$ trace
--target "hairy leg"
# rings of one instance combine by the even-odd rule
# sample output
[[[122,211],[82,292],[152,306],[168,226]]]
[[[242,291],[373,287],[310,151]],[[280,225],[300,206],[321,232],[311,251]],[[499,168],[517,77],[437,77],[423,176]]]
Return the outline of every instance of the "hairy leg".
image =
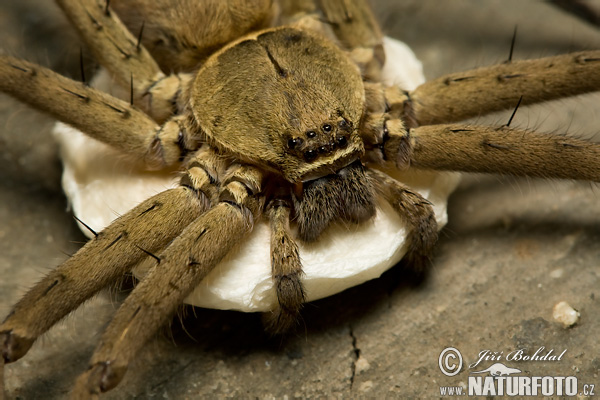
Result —
[[[99,62],[111,72],[124,88],[131,86],[136,103],[155,120],[160,123],[182,108],[181,94],[191,78],[190,72],[197,69],[208,56],[225,44],[251,30],[267,27],[273,18],[274,6],[270,0],[234,0],[230,1],[212,0],[200,2],[164,0],[160,1],[115,1],[111,3],[107,0],[56,0]],[[122,19],[135,31],[130,32]],[[147,49],[146,44],[151,49],[152,55]]]
[[[143,161],[149,169],[159,169],[176,164],[186,150],[181,139],[182,119],[178,117],[173,118],[160,126],[144,113],[126,102],[89,87],[82,83],[74,81],[41,66],[8,56],[0,56],[0,90],[11,95],[20,100],[82,131],[96,139],[123,151]]]
[[[119,18],[109,7],[109,2],[101,0],[57,0],[57,2],[93,53],[96,59],[110,70],[123,86],[129,86],[131,74],[135,73],[134,90],[140,92],[151,83],[164,76],[159,67],[145,47],[139,43],[138,39],[132,35]]]
[[[473,172],[498,173],[554,178],[600,181],[600,144],[593,143],[565,136],[547,134],[501,127],[497,128],[467,125],[435,125],[416,128],[410,131],[412,150],[410,165],[416,168]]]
[[[265,328],[272,333],[282,333],[289,329],[297,322],[297,318],[305,299],[304,289],[301,280],[303,273],[297,245],[289,231],[290,206],[282,201],[275,200],[268,206],[268,213],[271,229],[271,262],[272,274],[278,302],[278,308],[266,315]]]
[[[513,61],[502,64],[444,76],[425,83],[406,96],[402,108],[410,127],[414,126],[454,122],[496,111],[514,108],[522,97],[522,104],[526,105],[600,90],[600,51],[587,51],[531,60]]]
[[[137,352],[168,318],[172,316],[185,298],[226,254],[247,234],[252,230],[254,220],[259,217],[260,203],[254,196],[261,191],[262,174],[254,168],[236,167],[224,180],[220,198],[221,202],[189,225],[158,257],[156,264],[145,278],[139,283],[119,309],[104,333],[92,357],[89,370],[78,378],[72,397],[76,399],[89,398],[111,389],[121,381],[129,364]]]
[[[99,233],[71,258],[51,272],[17,303],[0,327],[0,355],[3,361],[12,362],[22,357],[29,349],[35,340],[60,320],[100,290],[119,279],[146,257],[158,253],[217,200],[216,182],[223,165],[210,149],[202,149],[193,157],[186,173],[181,180],[181,187],[165,191],[143,202]]]
[[[374,188],[386,201],[390,203],[399,216],[408,224],[408,240],[409,246],[406,257],[407,262],[417,271],[424,271],[428,265],[435,245],[437,241],[438,233],[437,224],[431,203],[419,194],[379,170],[369,169],[368,173],[373,182]]]
[[[141,105],[148,114],[157,121],[162,122],[174,112],[173,107],[182,88],[191,77],[187,74],[177,74],[166,76],[161,70],[159,66],[141,42],[141,37],[135,38],[109,6],[109,1],[103,0],[56,0],[97,60],[115,77],[122,87],[131,87],[132,93],[132,103],[135,98],[137,104]],[[144,33],[141,29],[138,36]]]
[[[164,72],[189,72],[199,68],[208,57],[222,47],[249,32],[265,28],[272,25],[279,1],[264,0],[111,0],[110,7],[114,9],[131,32],[137,33],[143,30],[141,40]]]
[[[0,349],[2,358],[7,362],[12,362],[22,357],[29,349],[35,340],[66,315],[100,290],[120,278],[150,253],[157,252],[165,246],[175,237],[205,209],[206,203],[190,190],[185,188],[178,188],[161,193],[147,200],[116,221],[89,242],[71,258],[51,272],[28,292],[16,305],[0,327]]]
[[[419,126],[454,122],[512,108],[518,104],[527,105],[600,90],[600,51],[587,51],[531,60],[513,61],[493,66],[447,75],[424,83],[411,92],[405,91],[398,87],[386,87],[381,84],[366,83],[365,88],[368,112],[382,114],[386,120],[397,119],[404,120],[407,129]]]
[[[322,11],[327,22],[331,27],[342,47],[350,52],[350,56],[361,68],[365,79],[377,81],[381,78],[381,70],[385,61],[385,54],[383,48],[383,35],[367,1],[363,0],[317,0],[318,5]]]

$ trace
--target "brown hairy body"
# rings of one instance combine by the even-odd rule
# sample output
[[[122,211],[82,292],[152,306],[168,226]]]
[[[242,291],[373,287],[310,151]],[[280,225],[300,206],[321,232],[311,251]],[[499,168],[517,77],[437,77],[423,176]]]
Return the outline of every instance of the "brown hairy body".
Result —
[[[216,3],[200,6],[222,11],[214,14],[240,31],[220,39],[211,33],[219,24],[194,37],[195,30],[170,30],[169,48],[179,55],[171,65],[160,49],[160,27],[169,26],[162,18],[120,11],[124,16],[133,15],[130,24],[149,19],[148,52],[121,26],[118,19],[102,5],[82,10],[76,3],[64,2],[63,6],[103,63],[126,84],[133,70],[138,78],[133,80],[134,107],[25,62],[5,56],[2,64],[3,90],[138,158],[152,169],[182,165],[182,187],[149,200],[100,234],[78,254],[50,275],[23,299],[2,325],[4,360],[12,363],[24,354],[33,341],[66,313],[149,254],[157,258],[157,267],[137,288],[117,314],[92,359],[92,368],[79,381],[76,393],[93,394],[116,386],[143,340],[172,314],[187,292],[251,229],[252,221],[266,214],[272,219],[273,236],[286,238],[290,214],[296,216],[300,240],[316,240],[330,221],[365,222],[373,213],[373,194],[384,196],[414,228],[410,260],[417,268],[424,268],[437,235],[430,206],[416,193],[360,160],[369,159],[390,168],[446,169],[599,180],[598,147],[585,141],[561,137],[544,136],[508,128],[494,129],[458,125],[425,127],[429,123],[450,122],[515,105],[522,95],[529,103],[598,89],[597,51],[509,65],[510,73],[489,69],[471,72],[466,76],[444,78],[441,89],[438,82],[424,85],[411,94],[377,83],[378,69],[382,65],[381,35],[362,3],[306,3],[305,15],[279,17],[293,26],[258,32],[289,6],[258,2],[246,13],[242,23]],[[283,245],[273,245],[273,270],[281,306],[272,316],[274,331],[291,326],[302,303],[301,264],[295,250]],[[462,102],[457,94],[467,92],[478,79],[487,87],[486,76],[507,77],[489,101]],[[78,259],[99,255],[132,256],[132,261],[107,261],[100,269],[109,275],[88,280],[89,273],[69,265],[88,264]],[[246,68],[234,68],[235,59],[253,64],[268,81],[253,86]],[[539,90],[529,83],[544,80],[544,96],[534,97]],[[265,86],[274,85],[272,97],[260,92]],[[454,104],[450,109],[439,106],[432,99]],[[325,25],[309,13],[316,12],[330,23]],[[129,228],[143,223],[139,237]],[[198,73],[191,65],[200,62],[202,66]],[[205,43],[205,37],[215,37],[215,43]],[[322,204],[329,199],[336,199],[330,207]],[[515,145],[510,136],[521,138]],[[220,48],[212,58],[205,56]],[[191,9],[181,15],[195,15]],[[164,270],[174,275],[168,280]],[[182,216],[170,215],[176,209]],[[106,268],[119,263],[118,269]],[[59,94],[64,101],[54,101]]]

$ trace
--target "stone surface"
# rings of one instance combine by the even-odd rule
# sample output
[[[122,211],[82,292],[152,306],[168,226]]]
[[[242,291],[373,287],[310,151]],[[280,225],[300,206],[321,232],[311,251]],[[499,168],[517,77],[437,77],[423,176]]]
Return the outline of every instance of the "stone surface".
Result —
[[[558,354],[567,349],[560,361],[503,361],[507,366],[520,369],[530,376],[576,376],[581,384],[598,384],[600,362],[597,333],[600,329],[599,316],[600,209],[597,186],[582,183],[478,176],[468,176],[450,200],[449,225],[443,230],[430,275],[420,282],[399,266],[380,278],[333,297],[307,304],[298,331],[285,338],[270,338],[262,332],[259,315],[197,309],[185,319],[185,331],[174,323],[171,335],[159,335],[144,349],[120,386],[105,399],[236,397],[275,398],[312,397],[440,397],[440,386],[466,386],[469,366],[483,350],[503,352],[503,357],[513,350],[524,349],[531,354],[541,347]],[[398,2],[372,1],[386,33],[410,44],[424,64],[427,78],[507,60],[513,28],[519,26],[514,59],[538,57],[583,49],[600,48],[600,31],[542,2],[511,0],[463,1],[418,0]],[[53,121],[5,97],[0,97],[0,315],[4,317],[26,289],[78,247],[84,239],[68,212],[60,188],[60,164],[49,131]],[[100,334],[121,298],[101,294],[45,335],[23,359],[6,367],[8,399],[64,399],[77,374],[84,370]],[[53,4],[39,1],[5,0],[0,7],[0,28],[3,50],[52,67],[59,72],[79,78],[79,45]],[[599,94],[519,110],[512,125],[584,136],[598,134],[600,122]],[[437,357],[446,346],[460,349],[464,359],[463,371],[451,378],[441,374]],[[577,324],[568,330],[552,320],[552,307],[564,300],[582,314]],[[510,112],[477,119],[477,123],[506,124]],[[477,370],[489,367],[495,361],[482,361]]]

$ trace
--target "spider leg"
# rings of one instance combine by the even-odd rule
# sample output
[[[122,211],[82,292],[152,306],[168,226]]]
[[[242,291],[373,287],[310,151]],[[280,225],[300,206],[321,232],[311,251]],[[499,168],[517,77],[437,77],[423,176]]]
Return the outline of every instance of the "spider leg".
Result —
[[[490,127],[466,125],[434,125],[415,128],[410,130],[410,138],[412,145],[411,164],[414,168],[523,175],[547,178],[555,178],[600,181],[600,145],[566,136],[554,135],[501,127]]]
[[[468,125],[428,125],[407,129],[400,117],[403,111],[399,101],[399,91],[395,88],[384,88],[380,85],[370,84],[366,86],[367,102],[367,113],[360,128],[365,145],[366,153],[363,160],[392,168],[405,169],[410,166],[415,168],[471,172],[500,173],[541,177],[598,181],[600,177],[600,145],[564,135],[549,134],[509,128],[509,126],[491,127]]]
[[[174,2],[170,0],[111,0],[110,7],[115,10],[130,31],[136,34],[143,30],[141,41],[151,53],[163,71],[191,71],[196,69],[212,54],[224,46],[252,31],[257,31],[272,25],[275,15],[278,11],[279,1],[267,0],[226,0],[180,1]]]
[[[177,74],[166,76],[146,48],[141,44],[140,39],[133,36],[117,15],[109,6],[109,1],[93,0],[57,0],[57,2],[78,32],[80,36],[92,51],[96,59],[111,72],[123,88],[131,85],[134,98],[146,100],[138,103],[145,106],[145,111],[156,120],[161,122],[174,112],[173,106],[182,87],[192,77],[188,74]]]
[[[361,136],[363,137],[366,152],[363,161],[376,163],[382,165],[389,164],[390,167],[403,170],[409,166],[410,156],[412,151],[408,133],[400,119],[391,119],[390,115],[386,113],[367,113],[363,120],[363,125],[361,129]]]
[[[444,76],[424,83],[412,92],[403,96],[402,107],[409,127],[454,122],[500,110],[514,108],[521,97],[523,105],[531,104],[600,90],[600,51],[587,51],[531,60],[513,61],[502,64]]]
[[[297,318],[305,299],[305,292],[301,281],[303,273],[297,244],[289,232],[290,205],[280,200],[275,200],[268,206],[268,213],[271,229],[271,260],[272,274],[278,302],[278,308],[266,315],[265,326],[266,330],[275,334],[285,332],[297,322]]]
[[[137,38],[133,36],[115,13],[109,7],[109,2],[100,0],[58,0],[56,1],[100,63],[110,69],[111,73],[120,81],[123,86],[129,86],[131,74],[135,72],[134,89],[138,92],[143,91],[148,85],[164,76],[158,65],[144,46],[140,44]]]
[[[417,271],[424,271],[428,265],[435,245],[438,237],[438,230],[434,212],[431,203],[416,192],[412,191],[408,186],[404,185],[381,171],[374,169],[368,169],[367,172],[373,182],[376,192],[382,196],[394,209],[409,226],[408,240],[409,246],[406,257],[408,264]]]
[[[40,110],[48,113],[60,120],[71,125],[98,140],[137,157],[145,162],[147,167],[153,169],[159,169],[176,164],[187,150],[182,132],[183,117],[177,115],[160,126],[144,113],[128,103],[89,87],[84,84],[67,78],[44,67],[8,56],[0,56],[0,90]]]
[[[103,288],[119,279],[150,254],[157,253],[215,202],[217,197],[214,168],[221,167],[209,154],[211,150],[200,150],[193,160],[181,181],[182,187],[165,191],[143,202],[99,233],[72,257],[51,272],[29,291],[15,306],[0,327],[0,357],[3,361],[12,362],[22,357],[29,349],[35,340],[66,315]]]
[[[385,61],[385,55],[383,47],[383,35],[367,1],[363,0],[317,0],[326,20],[331,26],[342,47],[349,51],[350,57],[358,64],[366,80],[379,81],[381,74],[381,70]]]
[[[160,1],[142,1],[76,0],[56,0],[93,53],[96,59],[115,76],[124,88],[131,84],[137,103],[156,121],[162,122],[181,109],[186,100],[180,97],[191,78],[192,74],[181,72],[195,70],[210,54],[250,30],[265,27],[272,18],[275,6],[271,0],[260,0],[249,2],[245,0],[189,2],[179,2],[174,8],[172,2]],[[136,37],[127,29],[120,16],[126,20],[130,28],[135,29]],[[152,51],[152,56],[143,43],[147,44]],[[159,64],[153,56],[160,58]]]
[[[205,207],[202,201],[193,191],[183,187],[163,192],[145,201],[116,221],[100,233],[72,257],[51,272],[36,285],[18,302],[0,327],[0,349],[2,357],[6,362],[12,362],[22,357],[29,349],[35,340],[66,315],[107,285],[116,281],[147,256],[146,252],[157,252],[162,248],[199,215]],[[166,203],[177,205],[167,207]]]
[[[262,173],[256,168],[237,165],[224,181],[219,203],[192,223],[159,255],[157,263],[136,287],[121,306],[104,333],[91,359],[90,368],[78,378],[72,397],[78,399],[91,397],[111,389],[119,383],[136,353],[169,317],[173,315],[185,298],[226,254],[247,234],[252,230],[253,223],[262,208],[261,200],[256,196],[261,190]]]

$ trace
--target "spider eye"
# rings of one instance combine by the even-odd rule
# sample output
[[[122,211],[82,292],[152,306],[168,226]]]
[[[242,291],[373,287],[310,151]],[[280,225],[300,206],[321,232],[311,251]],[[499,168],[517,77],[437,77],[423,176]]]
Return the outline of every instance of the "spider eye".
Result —
[[[346,119],[342,119],[338,124],[338,127],[343,130],[347,130],[349,127],[348,121]]]
[[[309,162],[313,160],[317,157],[317,151],[313,149],[309,150],[308,149],[305,153],[304,151],[304,156],[305,160]]]
[[[329,124],[325,124],[322,126],[322,130],[327,133],[331,132],[332,130],[332,126]]]
[[[302,143],[302,139],[298,138],[290,138],[287,143],[289,148],[293,149]]]
[[[314,138],[317,134],[316,132],[311,130],[306,132],[306,136],[309,138]]]
[[[347,138],[344,136],[338,136],[336,139],[336,143],[338,147],[342,148],[346,146],[347,144]]]

